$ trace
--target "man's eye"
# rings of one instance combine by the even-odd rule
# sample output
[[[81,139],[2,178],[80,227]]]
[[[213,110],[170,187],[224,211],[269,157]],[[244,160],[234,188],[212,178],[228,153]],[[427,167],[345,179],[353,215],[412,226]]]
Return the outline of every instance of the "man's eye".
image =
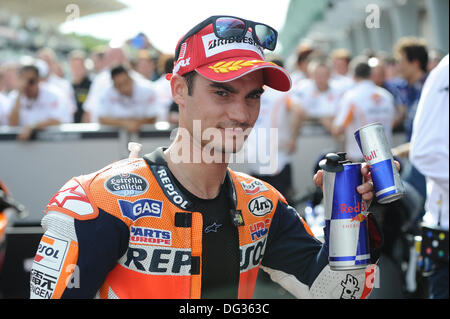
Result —
[[[262,94],[263,93],[254,93],[256,94],[251,94],[249,97],[249,98],[254,99],[260,99]]]
[[[228,92],[224,91],[215,91],[215,94],[220,95],[218,96],[224,97],[228,96]]]

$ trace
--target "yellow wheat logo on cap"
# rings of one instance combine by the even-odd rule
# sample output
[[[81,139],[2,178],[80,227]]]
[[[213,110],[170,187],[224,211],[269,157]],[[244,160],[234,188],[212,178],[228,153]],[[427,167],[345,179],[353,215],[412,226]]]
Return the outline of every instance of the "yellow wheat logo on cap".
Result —
[[[241,60],[237,60],[239,61],[231,61],[227,62],[223,61],[219,62],[212,66],[208,67],[213,70],[217,73],[227,73],[231,71],[235,71],[239,70],[243,67],[253,66],[253,65],[266,62],[267,61],[259,60],[251,60],[247,61]]]

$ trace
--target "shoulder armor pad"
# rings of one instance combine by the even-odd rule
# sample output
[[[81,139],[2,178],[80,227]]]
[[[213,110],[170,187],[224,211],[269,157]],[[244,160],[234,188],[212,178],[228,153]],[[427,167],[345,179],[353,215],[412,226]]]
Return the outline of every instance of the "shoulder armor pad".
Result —
[[[82,220],[95,219],[98,215],[98,210],[93,201],[89,192],[89,184],[92,178],[92,174],[73,178],[66,183],[50,200],[46,208],[46,213],[50,211],[57,211],[69,215],[76,219]]]
[[[119,172],[129,173],[138,168],[145,166],[145,162],[141,159],[124,159],[111,164],[98,171],[91,174],[77,177],[71,179],[52,197],[47,205],[46,212],[51,211],[57,211],[71,216],[76,219],[83,220],[87,220],[96,218],[99,212],[96,200],[96,191],[91,186],[97,185],[96,188],[98,188],[97,182],[104,183],[103,179],[108,178],[108,176],[116,174]]]
[[[236,172],[232,171],[235,176],[237,180],[240,184],[246,195],[254,195],[258,193],[263,192],[270,191],[275,193],[283,203],[288,204],[285,198],[278,190],[268,183],[244,173],[240,172]]]

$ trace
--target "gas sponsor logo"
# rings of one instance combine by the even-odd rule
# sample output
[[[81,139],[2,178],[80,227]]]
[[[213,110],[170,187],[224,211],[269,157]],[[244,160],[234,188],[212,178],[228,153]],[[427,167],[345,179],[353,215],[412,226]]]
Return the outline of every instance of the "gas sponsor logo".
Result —
[[[243,181],[241,182],[240,183],[245,193],[250,195],[254,195],[260,192],[267,191],[268,191],[268,189],[261,181],[257,180],[252,180],[254,181],[248,182],[248,183]]]
[[[171,246],[172,242],[172,234],[170,231],[151,228],[131,226],[130,231],[130,243],[133,244],[154,245]]]
[[[264,57],[263,52],[260,46],[254,41],[251,33],[247,31],[247,33],[241,40],[236,40],[232,37],[225,39],[218,39],[214,33],[212,33],[202,36],[203,43],[206,57],[208,57],[233,49],[248,50],[253,51],[260,55],[262,59]]]
[[[111,193],[118,196],[128,197],[142,195],[147,191],[148,187],[148,182],[142,177],[138,175],[130,173],[123,173],[111,177],[105,182],[104,186],[106,190]]]
[[[177,275],[188,276],[191,272],[191,254],[190,250],[165,247],[163,248],[155,246],[131,246],[131,244],[126,253],[119,262],[129,269],[144,273],[160,275]]]
[[[271,200],[263,196],[259,196],[259,197],[254,198],[249,202],[248,206],[249,212],[255,216],[260,217],[266,215],[271,212],[273,208],[273,204]]]
[[[152,199],[142,199],[132,202],[124,200],[118,200],[119,205],[123,216],[135,221],[143,217],[155,217],[160,218],[162,213],[162,209],[163,203],[160,201]]]
[[[267,240],[267,236],[265,236],[253,243],[240,247],[240,273],[245,272],[256,267],[258,267],[264,255]]]
[[[34,260],[34,262],[42,266],[56,271],[60,271],[68,248],[69,243],[65,240],[60,239],[49,235],[44,235],[41,239]]]
[[[267,218],[263,221],[261,221],[253,224],[249,226],[249,228],[251,236],[252,241],[254,241],[260,239],[268,233],[271,219]]]

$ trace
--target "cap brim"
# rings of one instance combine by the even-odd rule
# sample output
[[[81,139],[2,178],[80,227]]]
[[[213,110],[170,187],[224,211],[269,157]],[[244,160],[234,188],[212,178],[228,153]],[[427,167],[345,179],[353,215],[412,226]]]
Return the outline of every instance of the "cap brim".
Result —
[[[204,65],[195,69],[201,75],[212,81],[219,82],[228,82],[239,78],[251,72],[262,69],[264,73],[264,84],[276,90],[283,91],[283,92],[288,91],[291,87],[291,79],[288,72],[283,68],[271,62],[267,62],[262,60],[258,60],[254,58],[246,57],[239,58],[233,57],[235,58],[230,58]]]

